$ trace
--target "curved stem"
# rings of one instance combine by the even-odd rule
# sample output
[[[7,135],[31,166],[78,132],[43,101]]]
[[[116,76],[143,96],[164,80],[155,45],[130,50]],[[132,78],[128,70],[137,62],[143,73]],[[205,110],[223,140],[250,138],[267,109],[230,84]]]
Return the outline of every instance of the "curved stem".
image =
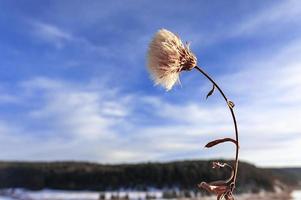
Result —
[[[228,107],[229,107],[233,121],[234,126],[235,130],[236,146],[235,162],[234,173],[233,179],[232,183],[234,184],[233,190],[234,189],[236,181],[237,176],[238,164],[239,145],[238,130],[238,128],[237,123],[233,108],[230,104],[229,106],[229,101],[226,96],[222,90],[214,80],[204,71],[199,67],[197,66],[193,67],[198,70],[201,73],[216,87],[223,97],[226,102]]]

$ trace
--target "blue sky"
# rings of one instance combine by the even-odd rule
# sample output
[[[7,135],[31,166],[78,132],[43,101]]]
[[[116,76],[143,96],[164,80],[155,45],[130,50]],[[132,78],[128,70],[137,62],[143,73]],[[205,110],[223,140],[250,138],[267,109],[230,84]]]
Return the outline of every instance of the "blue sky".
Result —
[[[183,40],[191,42],[191,48],[198,57],[198,64],[213,76],[236,106],[236,111],[239,124],[241,144],[241,159],[262,166],[301,166],[300,148],[301,142],[301,63],[301,1],[204,1],[130,1],[126,0],[106,1],[8,1],[0,1],[0,160],[81,160],[108,163],[151,161],[163,161],[189,159],[234,158],[234,148],[227,144],[208,150],[202,147],[209,141],[220,137],[233,136],[231,117],[222,99],[217,92],[205,102],[205,96],[211,86],[207,80],[196,72],[184,72],[181,76],[181,83],[168,93],[161,87],[154,87],[146,69],[146,57],[147,47],[152,37],[159,28],[166,28],[180,35]]]

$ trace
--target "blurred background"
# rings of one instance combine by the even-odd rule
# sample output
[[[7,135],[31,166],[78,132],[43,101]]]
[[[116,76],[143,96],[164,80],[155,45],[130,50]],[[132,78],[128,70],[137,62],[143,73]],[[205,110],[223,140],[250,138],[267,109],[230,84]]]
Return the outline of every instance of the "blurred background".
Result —
[[[240,158],[243,162],[240,171],[238,193],[246,193],[292,191],[300,182],[301,108],[301,25],[301,2],[296,0],[208,1],[155,0],[75,1],[2,0],[0,4],[0,181],[2,199],[65,199],[66,192],[61,193],[56,190],[69,190],[69,199],[122,198],[185,198],[204,198],[195,187],[197,183],[227,176],[227,172],[211,171],[209,160],[234,158],[235,153],[232,144],[225,144],[209,149],[203,148],[206,143],[217,138],[234,137],[231,115],[218,92],[205,101],[206,95],[212,86],[203,76],[196,71],[181,73],[181,83],[169,92],[153,85],[146,68],[146,56],[149,42],[158,29],[165,28],[178,34],[183,40],[191,43],[191,48],[198,58],[198,65],[212,75],[235,105],[240,134]],[[98,192],[73,194],[70,190],[93,190]],[[99,193],[99,191],[110,191],[115,193]],[[153,191],[153,195],[141,191]],[[33,192],[29,190],[42,190]]]

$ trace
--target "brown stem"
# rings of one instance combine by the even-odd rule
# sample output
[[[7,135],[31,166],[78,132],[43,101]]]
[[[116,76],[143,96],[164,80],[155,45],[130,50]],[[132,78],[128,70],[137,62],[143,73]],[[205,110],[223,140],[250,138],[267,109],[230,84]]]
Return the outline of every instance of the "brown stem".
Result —
[[[215,81],[204,71],[199,67],[197,66],[193,67],[196,69],[204,75],[209,81],[213,83],[213,84],[218,90],[221,94],[226,102],[228,107],[229,107],[233,121],[234,126],[235,130],[236,144],[235,164],[234,170],[234,174],[232,182],[234,187],[232,188],[234,189],[236,181],[237,176],[238,164],[239,145],[238,130],[237,123],[233,108],[230,104],[229,106],[229,101],[224,93]]]

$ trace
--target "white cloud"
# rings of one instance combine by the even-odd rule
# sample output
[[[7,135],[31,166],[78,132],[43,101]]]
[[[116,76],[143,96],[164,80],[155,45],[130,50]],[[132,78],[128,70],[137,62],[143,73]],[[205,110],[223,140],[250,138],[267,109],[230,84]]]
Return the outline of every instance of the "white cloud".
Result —
[[[63,47],[64,43],[64,42],[73,40],[74,38],[74,36],[66,31],[63,30],[53,25],[39,22],[36,21],[31,23],[34,28],[34,31],[35,35],[44,40],[48,42],[52,43],[58,48],[59,48]]]
[[[72,45],[76,47],[80,47],[82,51],[83,50],[87,50],[93,52],[94,54],[97,53],[100,55],[105,56],[111,56],[114,54],[105,47],[91,42],[86,38],[82,36],[77,35],[71,31],[69,30],[64,30],[64,29],[53,24],[51,24],[39,21],[32,20],[28,20],[31,27],[33,27],[33,31],[31,32],[35,38],[50,44],[50,45],[54,45],[56,48],[60,49],[66,46],[67,45]],[[74,62],[73,63],[69,63],[69,65],[75,65],[78,63]]]
[[[27,113],[23,113],[21,120],[16,119],[11,123],[4,123],[0,127],[1,134],[0,149],[8,153],[0,159],[43,160],[89,160],[110,162],[110,160],[114,160],[114,154],[119,159],[119,155],[115,153],[119,151],[118,147],[120,144],[119,133],[113,129],[127,117],[129,110],[125,105],[127,98],[116,98],[114,90],[107,89],[89,84],[84,85],[39,77],[20,83],[22,94],[18,96],[29,108]],[[29,103],[34,99],[35,105]],[[13,129],[16,125],[19,129]]]
[[[116,124],[118,120],[126,116],[128,112],[127,108],[124,106],[122,101],[116,101],[113,93],[98,87],[99,91],[87,87],[74,84],[73,85],[60,81],[55,81],[43,78],[36,78],[36,79],[23,83],[23,86],[35,91],[40,91],[40,96],[45,102],[42,106],[31,111],[30,110],[29,116],[35,119],[44,120],[53,125],[53,128],[60,132],[79,136],[83,138],[101,138],[105,136],[109,137],[115,134],[111,127]]]

